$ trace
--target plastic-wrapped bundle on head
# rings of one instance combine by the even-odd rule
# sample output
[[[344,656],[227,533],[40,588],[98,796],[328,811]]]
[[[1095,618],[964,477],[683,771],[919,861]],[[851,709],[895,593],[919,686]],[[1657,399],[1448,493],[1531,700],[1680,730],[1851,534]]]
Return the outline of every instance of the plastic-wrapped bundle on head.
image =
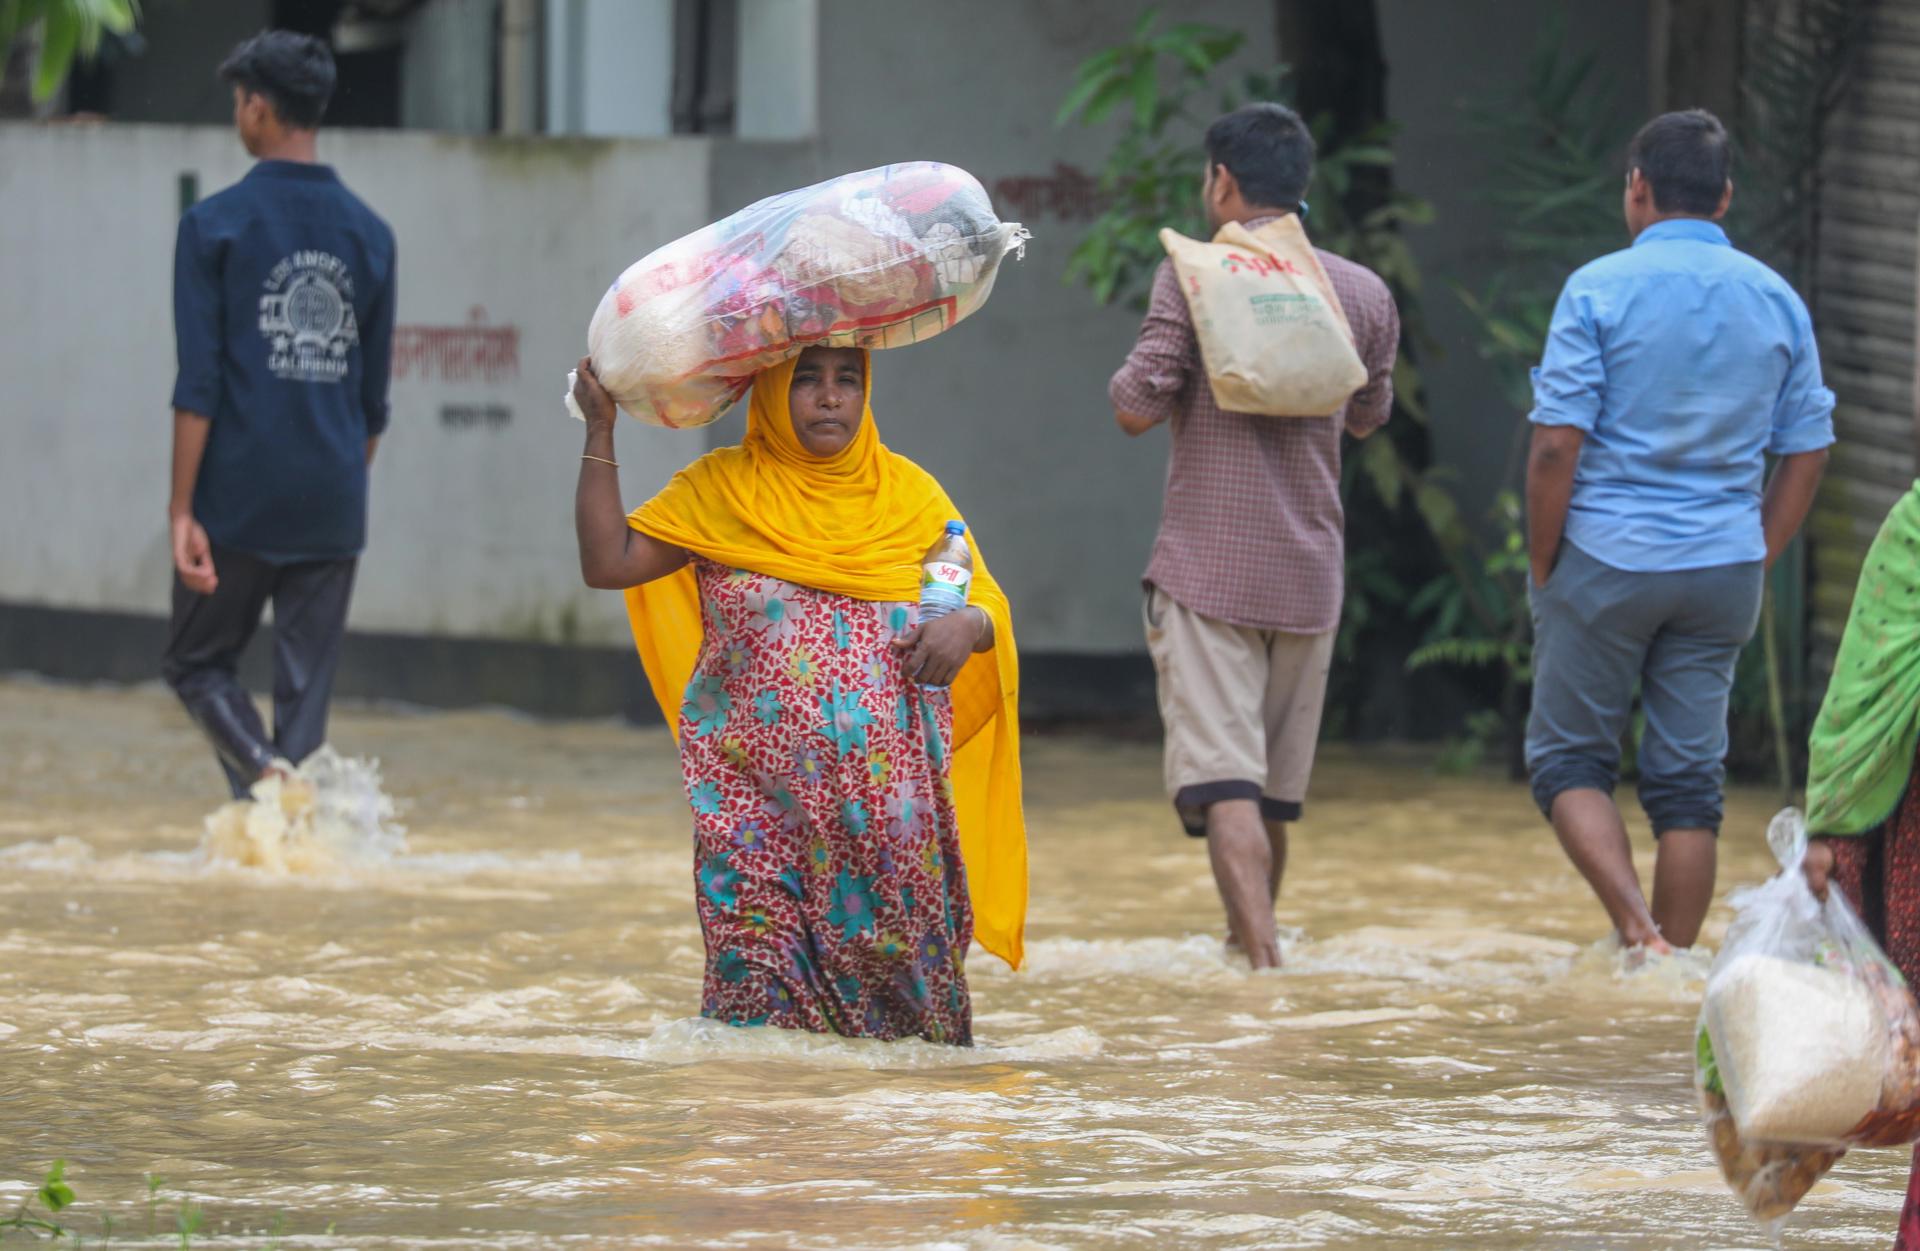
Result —
[[[589,353],[602,383],[625,411],[651,424],[684,429],[717,420],[744,392],[754,374],[813,345],[892,348],[927,339],[963,319],[985,303],[1005,254],[1022,249],[1028,233],[1017,224],[999,222],[985,189],[969,174],[951,165],[918,161],[856,173],[766,199],[657,250],[629,268],[605,294],[589,326]]]

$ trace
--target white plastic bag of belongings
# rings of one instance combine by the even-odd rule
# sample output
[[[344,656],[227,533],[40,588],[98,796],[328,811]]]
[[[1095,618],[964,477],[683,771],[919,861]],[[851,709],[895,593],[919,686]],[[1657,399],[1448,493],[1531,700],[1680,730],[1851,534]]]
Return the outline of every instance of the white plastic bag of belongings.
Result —
[[[1904,980],[1835,885],[1818,899],[1801,872],[1808,840],[1801,812],[1788,808],[1772,819],[1767,838],[1782,869],[1764,884],[1734,892],[1735,919],[1709,976],[1696,1034],[1695,1082],[1705,1129],[1723,1176],[1756,1219],[1776,1226],[1849,1148],[1902,1146],[1920,1139],[1920,1012]]]

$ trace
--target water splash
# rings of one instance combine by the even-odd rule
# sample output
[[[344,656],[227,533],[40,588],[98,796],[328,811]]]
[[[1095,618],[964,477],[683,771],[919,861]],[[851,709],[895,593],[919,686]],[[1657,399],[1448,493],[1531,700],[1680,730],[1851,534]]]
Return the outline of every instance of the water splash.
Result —
[[[1641,997],[1698,1001],[1716,953],[1706,945],[1677,949],[1669,954],[1660,954],[1641,949],[1624,947],[1617,934],[1609,934],[1582,950],[1572,966],[1575,974],[1597,980],[1608,980],[1625,992]]]
[[[254,785],[250,798],[225,805],[208,817],[200,851],[207,861],[256,868],[280,875],[326,874],[354,865],[388,861],[405,850],[405,830],[395,822],[395,803],[382,789],[378,761],[345,757],[325,746],[289,774],[270,774]]]

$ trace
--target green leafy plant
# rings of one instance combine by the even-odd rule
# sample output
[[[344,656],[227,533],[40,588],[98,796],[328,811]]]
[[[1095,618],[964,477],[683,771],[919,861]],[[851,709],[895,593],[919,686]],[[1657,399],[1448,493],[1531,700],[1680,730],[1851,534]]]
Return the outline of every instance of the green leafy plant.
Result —
[[[54,1238],[65,1238],[69,1232],[62,1226],[50,1219],[72,1204],[75,1198],[74,1192],[64,1179],[65,1161],[61,1159],[55,1161],[44,1177],[41,1186],[24,1200],[13,1217],[0,1221],[0,1232],[11,1229],[32,1233],[42,1233]],[[33,1215],[33,1205],[37,1202],[47,1215],[43,1217]]]
[[[1707,1029],[1703,1026],[1698,1029],[1696,1041],[1696,1065],[1702,1087],[1711,1094],[1724,1095],[1724,1087]]]
[[[0,75],[4,73],[14,41],[37,28],[41,41],[31,84],[32,96],[37,103],[51,98],[68,76],[76,56],[89,60],[96,55],[105,34],[126,35],[135,28],[139,12],[138,0],[0,0]]]
[[[1346,598],[1335,646],[1336,657],[1344,664],[1350,664],[1358,657],[1361,641],[1376,624],[1379,617],[1390,615],[1404,608],[1410,593],[1394,575],[1391,565],[1382,552],[1369,549],[1350,553],[1346,565]]]
[[[1479,710],[1467,717],[1468,740],[1489,744],[1505,735],[1509,772],[1517,777],[1523,772],[1521,745],[1526,691],[1532,680],[1531,616],[1527,599],[1530,568],[1521,502],[1517,494],[1507,489],[1497,494],[1490,516],[1500,536],[1496,543],[1478,546],[1479,567],[1463,572],[1454,570],[1435,578],[1409,602],[1408,613],[1427,623],[1425,637],[1405,662],[1409,673],[1436,666],[1493,671],[1497,678],[1497,710]]]
[[[1530,678],[1531,647],[1526,632],[1519,628],[1526,621],[1526,581],[1530,573],[1520,500],[1513,491],[1498,493],[1491,515],[1502,525],[1503,540],[1484,554],[1480,568],[1471,582],[1447,575],[1436,579],[1415,596],[1408,610],[1429,623],[1427,637],[1406,663],[1411,672],[1437,663],[1473,666],[1504,664],[1522,682]],[[1480,617],[1470,610],[1469,589],[1486,611]],[[1486,631],[1482,623],[1489,618],[1502,626],[1498,632]]]
[[[202,1229],[204,1218],[202,1207],[189,1201],[182,1204],[176,1215],[176,1230],[178,1234],[181,1251],[190,1251],[192,1237]]]
[[[74,1192],[64,1179],[65,1161],[55,1161],[39,1188],[24,1201],[12,1217],[0,1219],[0,1239],[13,1230],[59,1242],[70,1240],[77,1249],[86,1246],[86,1238],[50,1218],[75,1204]],[[174,1212],[173,1228],[166,1236],[158,1233],[158,1214],[166,1179],[149,1173],[145,1177],[148,1214],[147,1239],[137,1241],[142,1245],[176,1240],[181,1251],[190,1251],[195,1237],[206,1228],[206,1213],[201,1205],[185,1198]],[[266,1230],[268,1240],[264,1251],[273,1251],[281,1245],[287,1224],[284,1212],[276,1214]],[[112,1243],[115,1227],[111,1216],[101,1214],[102,1241]],[[324,1233],[330,1237],[335,1233],[335,1223],[329,1222]],[[36,1211],[35,1205],[44,1210],[44,1216]]]
[[[1569,52],[1564,15],[1556,13],[1543,27],[1523,79],[1516,87],[1471,101],[1466,107],[1467,125],[1494,159],[1483,192],[1501,222],[1501,261],[1478,291],[1456,282],[1453,288],[1479,325],[1479,353],[1493,365],[1514,409],[1516,445],[1527,428],[1519,418],[1532,405],[1528,371],[1541,359],[1557,294],[1571,270],[1625,243],[1618,163],[1632,130],[1593,52]],[[1517,468],[1517,456],[1509,454],[1510,470]]]
[[[1102,168],[1099,181],[1106,205],[1069,256],[1068,279],[1085,284],[1100,304],[1122,298],[1142,309],[1152,274],[1165,255],[1157,237],[1164,226],[1198,238],[1208,234],[1201,198],[1204,157],[1195,139],[1215,114],[1254,100],[1285,100],[1290,93],[1284,65],[1227,80],[1226,63],[1242,51],[1244,36],[1238,31],[1188,21],[1160,29],[1158,9],[1144,12],[1127,40],[1083,62],[1056,117],[1056,125],[1121,123],[1121,131]],[[1331,145],[1332,120],[1323,117],[1308,119],[1320,149],[1309,194],[1314,237],[1319,246],[1369,265],[1398,293],[1418,295],[1420,271],[1397,229],[1432,220],[1431,205],[1402,191],[1356,219],[1346,211],[1348,193],[1358,169],[1392,166],[1392,126],[1380,125],[1347,142]]]
[[[1466,719],[1463,733],[1448,740],[1435,759],[1434,770],[1443,775],[1465,775],[1478,770],[1484,763],[1489,752],[1501,743],[1506,731],[1505,719],[1497,712],[1489,709],[1480,709],[1470,714]]]
[[[1103,124],[1120,111],[1128,113],[1122,130],[1100,173],[1100,190],[1108,203],[1069,256],[1067,278],[1085,284],[1102,305],[1122,295],[1137,307],[1144,307],[1146,287],[1162,255],[1157,232],[1167,226],[1193,236],[1205,231],[1200,196],[1202,164],[1189,135],[1168,133],[1177,128],[1186,132],[1205,124],[1193,105],[1220,65],[1241,49],[1242,34],[1198,23],[1180,23],[1157,33],[1158,11],[1150,9],[1140,18],[1127,40],[1084,61],[1056,117],[1056,126],[1078,121],[1089,126]],[[1229,90],[1220,96],[1224,108],[1248,97]]]

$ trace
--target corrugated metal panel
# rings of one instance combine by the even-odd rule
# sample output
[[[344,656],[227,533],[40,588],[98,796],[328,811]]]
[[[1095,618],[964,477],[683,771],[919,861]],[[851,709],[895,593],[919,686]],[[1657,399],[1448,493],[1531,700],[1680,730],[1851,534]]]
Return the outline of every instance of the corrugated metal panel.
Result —
[[[1812,642],[1814,683],[1823,686],[1847,616],[1864,553],[1884,516],[1920,469],[1915,460],[1914,361],[1916,337],[1916,242],[1920,237],[1920,0],[1880,0],[1846,105],[1830,123],[1822,171],[1821,225],[1814,311],[1828,383],[1839,397],[1835,415],[1837,443],[1809,528],[1812,540]]]

